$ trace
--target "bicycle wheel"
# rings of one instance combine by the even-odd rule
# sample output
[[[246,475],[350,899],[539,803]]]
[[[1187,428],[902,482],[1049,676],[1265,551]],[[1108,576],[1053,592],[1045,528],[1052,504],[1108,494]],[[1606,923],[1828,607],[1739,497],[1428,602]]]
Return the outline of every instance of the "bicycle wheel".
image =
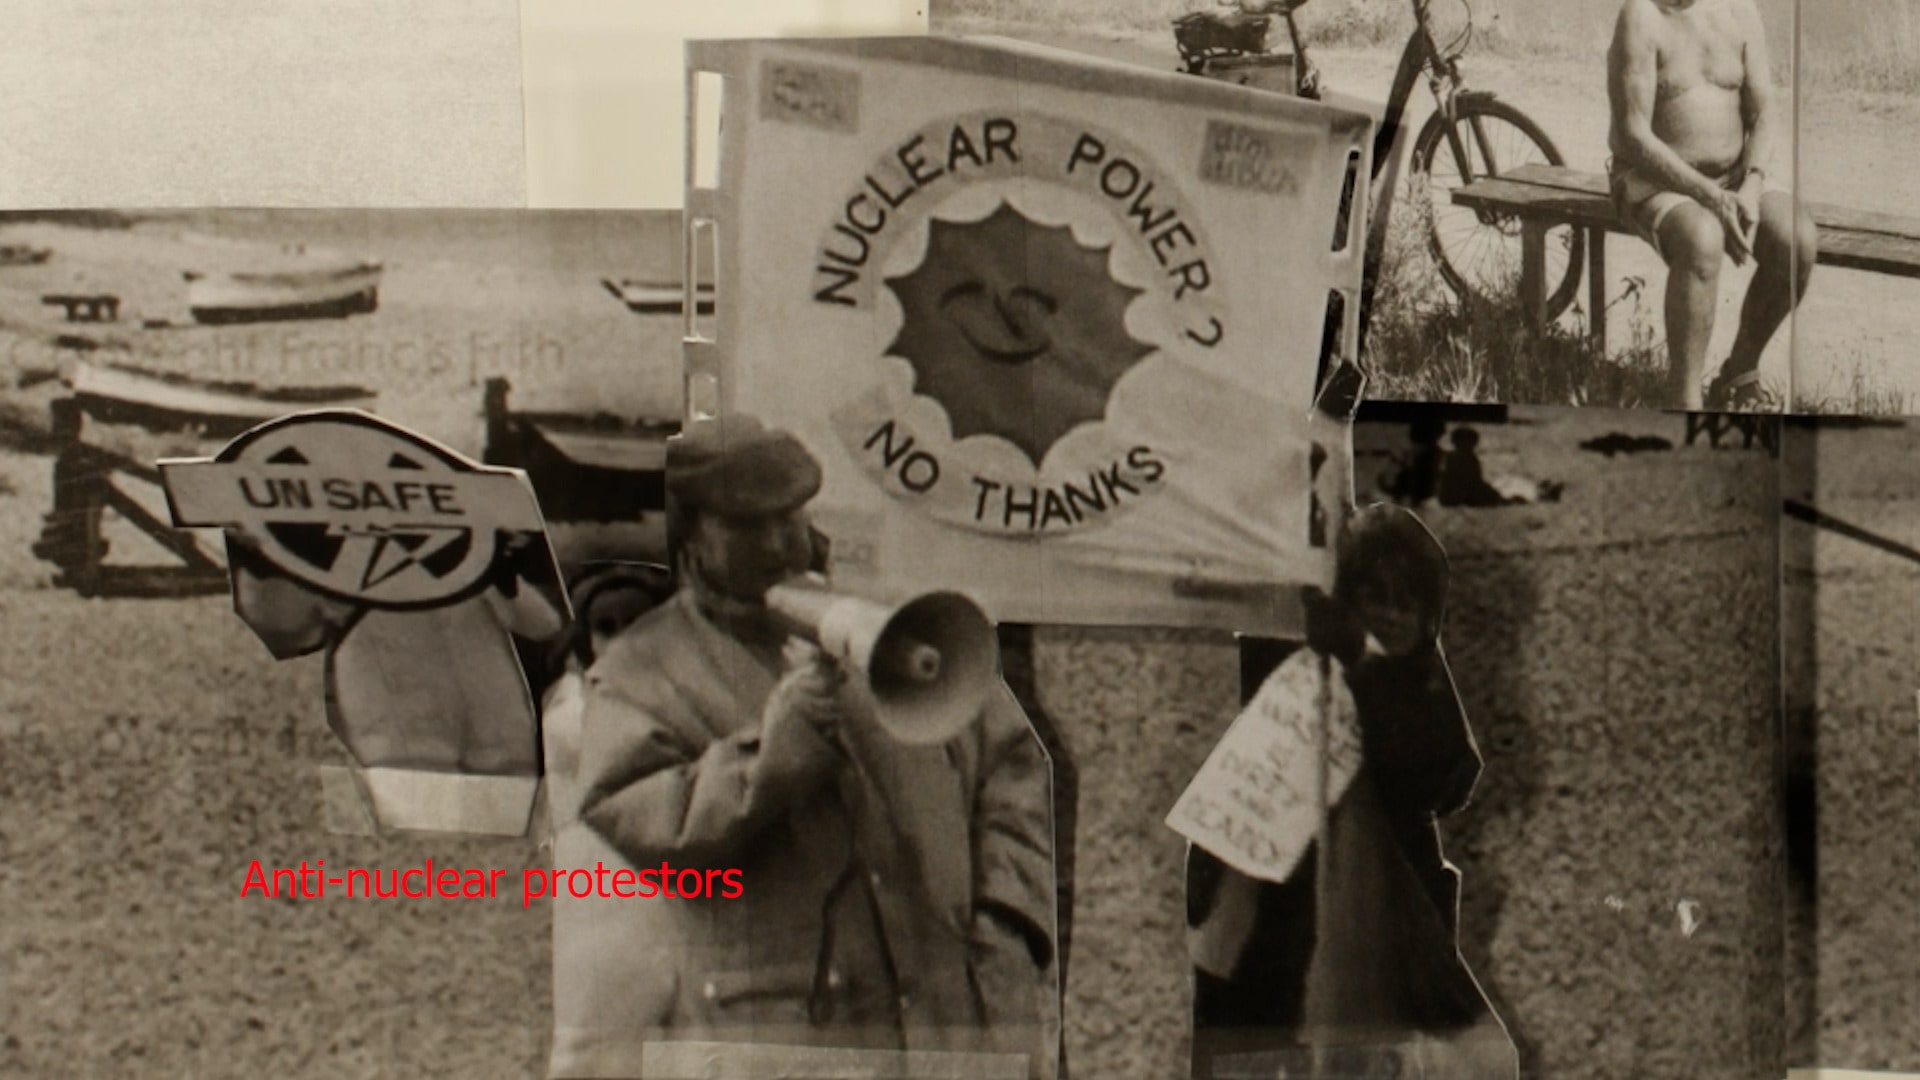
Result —
[[[1549,137],[1529,118],[1504,101],[1486,97],[1463,97],[1457,104],[1453,126],[1438,111],[1430,117],[1415,140],[1413,176],[1429,205],[1428,245],[1445,281],[1464,300],[1501,301],[1514,296],[1521,269],[1520,220],[1514,216],[1488,213],[1452,204],[1450,192],[1473,181],[1531,164],[1563,165],[1565,161]],[[1570,306],[1579,287],[1584,245],[1582,232],[1566,224],[1547,231],[1544,292],[1547,319],[1555,318]]]

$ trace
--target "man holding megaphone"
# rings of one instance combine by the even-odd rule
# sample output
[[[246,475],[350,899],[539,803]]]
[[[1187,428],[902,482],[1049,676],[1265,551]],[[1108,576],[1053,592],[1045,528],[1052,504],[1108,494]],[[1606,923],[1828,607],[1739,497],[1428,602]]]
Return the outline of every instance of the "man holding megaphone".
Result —
[[[948,593],[893,609],[835,594],[812,570],[819,545],[805,508],[823,483],[819,462],[793,437],[742,415],[699,424],[670,445],[667,488],[679,591],[612,641],[587,674],[581,760],[581,820],[619,857],[640,868],[739,869],[745,892],[739,899],[599,900],[584,917],[608,923],[608,940],[634,941],[630,919],[648,923],[645,956],[579,950],[579,971],[556,970],[556,981],[588,980],[592,1007],[556,1034],[555,1075],[610,1076],[674,1075],[674,1047],[690,1042],[828,1048],[850,1064],[868,1054],[931,1051],[1026,1055],[1026,1076],[1053,1076],[1057,1054],[1057,994],[1053,985],[1054,885],[1049,764],[1037,737],[998,675],[989,622]]]

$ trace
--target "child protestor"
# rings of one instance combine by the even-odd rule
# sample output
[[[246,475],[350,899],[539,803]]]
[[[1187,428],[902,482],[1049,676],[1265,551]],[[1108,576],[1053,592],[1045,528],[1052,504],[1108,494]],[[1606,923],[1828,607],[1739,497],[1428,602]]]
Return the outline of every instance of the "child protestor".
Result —
[[[1408,510],[1379,505],[1355,514],[1341,542],[1333,594],[1308,594],[1306,647],[1293,652],[1265,681],[1255,699],[1267,718],[1283,715],[1330,734],[1295,748],[1300,755],[1323,752],[1350,731],[1360,752],[1352,770],[1331,769],[1321,827],[1279,879],[1256,878],[1196,845],[1189,859],[1189,917],[1196,974],[1194,1076],[1207,1077],[1250,1055],[1305,1062],[1315,1049],[1348,1066],[1386,1056],[1473,1067],[1446,1075],[1506,1077],[1518,1071],[1511,1044],[1456,950],[1457,874],[1442,856],[1436,818],[1463,808],[1482,766],[1437,641],[1444,612],[1447,566],[1439,546]]]

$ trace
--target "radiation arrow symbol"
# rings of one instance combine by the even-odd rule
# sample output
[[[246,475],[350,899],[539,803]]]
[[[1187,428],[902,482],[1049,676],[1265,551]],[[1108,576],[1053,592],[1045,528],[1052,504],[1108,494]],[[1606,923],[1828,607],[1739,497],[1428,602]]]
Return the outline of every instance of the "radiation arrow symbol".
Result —
[[[357,576],[362,590],[369,590],[410,569],[420,568],[420,572],[430,574],[424,567],[433,557],[469,535],[466,528],[424,526],[390,530],[378,525],[363,529],[340,528],[329,532],[344,539],[333,564],[333,572],[347,578]]]

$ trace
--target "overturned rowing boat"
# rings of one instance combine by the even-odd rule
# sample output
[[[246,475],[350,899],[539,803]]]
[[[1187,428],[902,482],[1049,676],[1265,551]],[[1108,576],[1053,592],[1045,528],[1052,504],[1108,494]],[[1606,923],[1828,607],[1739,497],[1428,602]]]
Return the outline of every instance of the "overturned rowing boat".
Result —
[[[296,250],[273,261],[213,269],[195,269],[182,271],[188,286],[188,303],[193,318],[202,324],[283,319],[338,317],[374,312],[378,305],[378,289],[384,268],[380,262],[334,254]]]
[[[685,295],[682,285],[678,283],[647,282],[629,279],[609,279],[602,280],[603,286],[633,312],[643,314],[668,314],[683,312]],[[696,285],[695,300],[696,314],[712,314],[714,310],[714,287],[710,282]]]
[[[0,244],[0,265],[35,265],[47,263],[52,254],[51,248],[30,245],[8,244]]]

